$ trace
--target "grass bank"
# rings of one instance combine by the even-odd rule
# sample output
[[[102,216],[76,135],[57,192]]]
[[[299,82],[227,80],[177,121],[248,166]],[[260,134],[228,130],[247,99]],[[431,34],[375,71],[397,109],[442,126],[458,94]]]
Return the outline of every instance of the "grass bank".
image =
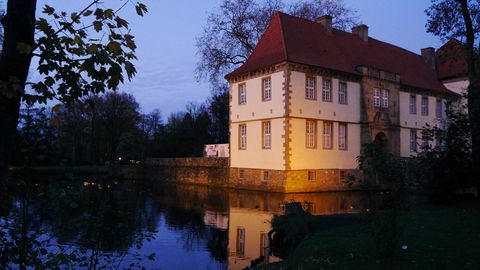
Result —
[[[403,211],[399,217],[398,224],[401,233],[399,246],[395,249],[395,256],[391,259],[378,259],[370,223],[363,223],[353,224],[337,228],[330,228],[311,234],[304,240],[300,244],[285,261],[260,266],[255,269],[361,269],[480,269],[480,203],[474,203],[451,206],[417,206],[407,211]],[[354,214],[361,218],[364,214]]]

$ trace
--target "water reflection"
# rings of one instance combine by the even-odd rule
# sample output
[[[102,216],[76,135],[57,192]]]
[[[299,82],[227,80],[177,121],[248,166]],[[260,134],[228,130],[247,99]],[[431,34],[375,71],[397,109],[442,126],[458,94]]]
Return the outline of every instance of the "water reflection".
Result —
[[[92,179],[78,181],[51,179],[36,182],[28,185],[30,197],[26,200],[25,193],[19,192],[15,198],[7,202],[11,206],[7,212],[11,220],[24,221],[25,207],[28,215],[28,232],[46,232],[51,239],[49,250],[53,251],[55,246],[68,246],[90,251],[101,251],[108,255],[103,261],[106,265],[110,261],[128,266],[129,260],[137,259],[133,254],[146,258],[155,253],[155,260],[144,259],[137,265],[152,269],[243,269],[253,264],[274,262],[280,259],[270,255],[268,233],[271,229],[271,220],[274,215],[284,214],[286,202],[300,202],[305,210],[315,215],[358,212],[374,206],[380,202],[377,195],[359,192],[284,194],[243,191],[188,185],[163,186],[145,181],[123,181],[119,179]]]

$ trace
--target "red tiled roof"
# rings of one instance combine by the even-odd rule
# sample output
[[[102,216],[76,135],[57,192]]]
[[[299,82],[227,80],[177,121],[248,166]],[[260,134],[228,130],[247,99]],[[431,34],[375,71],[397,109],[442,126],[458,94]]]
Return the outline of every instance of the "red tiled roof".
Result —
[[[327,33],[322,24],[278,12],[274,16],[258,44],[246,62],[240,67],[226,76],[227,78],[239,75],[275,64],[286,61],[321,67],[356,74],[360,74],[354,69],[358,66],[368,66],[400,74],[401,83],[410,86],[436,91],[445,92],[446,88],[438,81],[435,71],[426,64],[421,56],[393,45],[371,38],[366,44],[356,35],[341,30],[333,29],[332,33]]]
[[[468,64],[464,53],[462,47],[462,43],[456,39],[452,38],[440,48],[436,52],[436,65],[437,75],[439,79],[446,79],[464,76],[468,73]]]

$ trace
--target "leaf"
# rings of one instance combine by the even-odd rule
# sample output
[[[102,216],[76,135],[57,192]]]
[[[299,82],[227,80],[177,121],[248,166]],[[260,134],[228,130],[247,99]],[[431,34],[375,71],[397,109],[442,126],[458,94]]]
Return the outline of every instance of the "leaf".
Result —
[[[130,62],[129,61],[125,61],[124,68],[125,66],[125,70],[127,73],[128,79],[131,80],[136,73],[136,69],[134,65]]]
[[[103,26],[102,22],[97,20],[98,21],[94,21],[93,24],[95,31],[97,32],[101,31]]]
[[[114,15],[114,11],[111,9],[106,9],[104,12],[104,17],[110,19],[112,19]]]
[[[84,16],[86,17],[91,15],[93,13],[92,10],[88,10],[84,12],[83,15]]]
[[[98,52],[98,48],[96,44],[92,44],[88,46],[87,49],[88,53],[93,54]]]
[[[143,16],[145,12],[146,13],[148,12],[147,8],[144,4],[137,2],[137,5],[135,6],[137,14],[140,16]]]
[[[122,27],[128,28],[128,22],[125,20],[119,17],[116,17],[115,20],[117,24],[117,27],[121,28]]]
[[[51,110],[53,111],[51,112],[58,112],[65,106],[62,104],[55,104],[57,105],[53,106]]]
[[[137,48],[135,43],[133,39],[134,37],[134,36],[126,34],[124,37],[125,41],[127,47],[133,51]]]
[[[106,49],[110,52],[114,54],[120,54],[122,52],[121,45],[121,44],[115,41],[112,41],[107,44]]]
[[[30,54],[32,52],[33,48],[31,45],[21,42],[18,42],[16,48],[16,50],[22,54]]]
[[[42,12],[43,13],[50,15],[52,15],[55,11],[56,10],[52,7],[48,5],[45,5]]]

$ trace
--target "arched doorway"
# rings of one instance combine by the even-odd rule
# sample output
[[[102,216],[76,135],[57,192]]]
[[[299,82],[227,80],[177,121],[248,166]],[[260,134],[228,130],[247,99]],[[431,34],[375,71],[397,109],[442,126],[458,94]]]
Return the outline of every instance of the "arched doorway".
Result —
[[[377,145],[384,151],[387,151],[388,141],[387,137],[384,132],[380,132],[378,133],[377,133],[374,140]]]

